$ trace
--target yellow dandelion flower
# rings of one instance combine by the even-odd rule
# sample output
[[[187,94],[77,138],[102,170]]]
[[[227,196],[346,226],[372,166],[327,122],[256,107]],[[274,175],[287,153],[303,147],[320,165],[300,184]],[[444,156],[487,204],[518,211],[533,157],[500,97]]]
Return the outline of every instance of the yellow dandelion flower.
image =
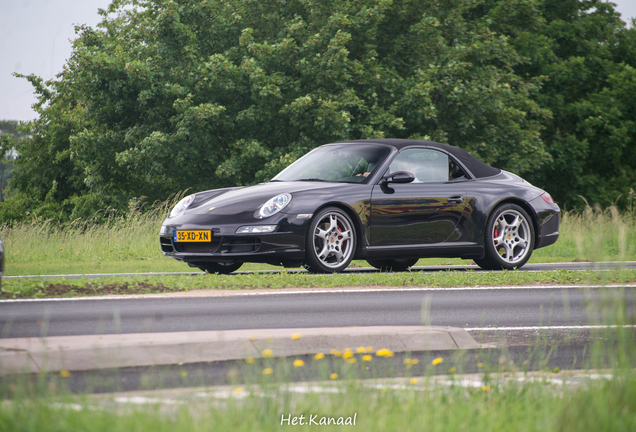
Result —
[[[432,361],[432,365],[437,365],[443,362],[443,358],[436,358]]]
[[[317,353],[314,358],[317,360],[320,360],[324,358],[325,357],[324,353]]]
[[[484,364],[480,362],[480,363],[477,364],[478,369],[479,368],[481,368],[485,365]]]
[[[384,348],[382,349],[381,349],[376,352],[376,356],[383,357],[391,357],[395,354],[393,352],[385,348]]]
[[[273,351],[270,349],[265,349],[264,351],[263,349],[262,355],[265,357],[269,357],[273,355]]]
[[[185,378],[185,377],[189,376],[188,375],[187,371],[181,371],[181,376]]]
[[[60,372],[60,376],[64,378],[66,378],[70,377],[71,374],[70,373],[68,370],[61,370]]]
[[[252,364],[255,362],[254,358],[250,357],[249,356],[246,360],[247,363]]]
[[[489,391],[490,389],[491,388],[487,385],[484,385],[482,388],[483,391]]]
[[[234,391],[235,393],[240,394],[244,392],[243,388],[236,388]]]
[[[270,343],[274,340],[273,339],[272,337],[268,337],[267,339],[266,337],[266,341],[269,343]]]
[[[330,374],[329,378],[333,380],[337,379],[338,378],[338,374],[337,373],[334,373]]]
[[[358,347],[356,350],[357,353],[364,353],[366,352],[366,348],[364,347]]]
[[[295,333],[296,334],[292,334],[291,337],[292,340],[297,340],[301,338],[301,334]]]
[[[342,355],[342,356],[344,359],[348,359],[352,357],[353,357],[353,353],[350,351],[345,351]]]
[[[332,349],[330,352],[330,354],[336,357],[338,357],[342,356],[342,352],[338,351],[339,350]]]
[[[265,368],[265,370],[264,368],[262,372],[263,374],[264,375],[268,375],[273,373],[273,369],[271,368]]]
[[[253,341],[257,340],[257,336],[256,335],[252,335],[251,337],[250,335],[250,340]]]
[[[416,384],[418,381],[418,379],[416,378],[412,378],[410,381],[411,384]]]
[[[300,359],[296,359],[295,361],[294,359],[293,366],[296,367],[300,367],[304,366],[304,361]]]
[[[450,368],[449,369],[449,373],[455,373],[457,369],[455,368],[457,367],[452,367]]]
[[[352,364],[356,363],[356,359],[352,357],[353,358],[348,358],[346,359],[347,363]]]
[[[367,355],[362,356],[362,360],[366,362],[368,362],[372,361],[372,356],[367,354]]]
[[[366,346],[366,352],[370,353],[373,352],[373,348],[372,346],[368,346],[367,348]]]

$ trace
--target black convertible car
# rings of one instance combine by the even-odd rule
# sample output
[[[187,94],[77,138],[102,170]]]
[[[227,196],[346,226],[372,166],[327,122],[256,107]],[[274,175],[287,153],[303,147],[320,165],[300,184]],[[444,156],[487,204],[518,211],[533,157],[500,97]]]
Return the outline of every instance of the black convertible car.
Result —
[[[362,259],[380,270],[405,270],[424,257],[456,257],[472,259],[484,269],[514,269],[526,264],[534,249],[554,244],[558,237],[560,210],[547,192],[533,186],[514,174],[489,166],[460,148],[428,141],[388,139],[369,139],[328,144],[317,148],[305,155],[268,182],[252,186],[211,190],[190,195],[179,202],[161,227],[160,242],[163,254],[212,273],[228,273],[236,270],[245,262],[256,262],[295,267],[303,265],[313,272],[339,272],[345,269],[352,259]]]

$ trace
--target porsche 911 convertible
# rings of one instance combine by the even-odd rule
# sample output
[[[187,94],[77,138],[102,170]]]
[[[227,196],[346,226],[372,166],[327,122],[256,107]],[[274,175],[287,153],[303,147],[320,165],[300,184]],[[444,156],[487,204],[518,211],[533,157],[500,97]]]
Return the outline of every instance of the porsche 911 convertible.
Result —
[[[423,257],[455,257],[471,259],[483,269],[515,269],[524,265],[535,249],[553,244],[558,239],[560,211],[548,193],[532,185],[516,175],[490,166],[460,148],[428,141],[388,139],[370,139],[327,144],[312,150],[267,182],[247,187],[236,187],[205,191],[187,196],[176,205],[161,227],[160,244],[164,255],[212,273],[231,273],[247,261],[292,267],[304,266],[312,272],[341,272],[355,259],[362,259],[378,269],[398,271],[408,269]]]

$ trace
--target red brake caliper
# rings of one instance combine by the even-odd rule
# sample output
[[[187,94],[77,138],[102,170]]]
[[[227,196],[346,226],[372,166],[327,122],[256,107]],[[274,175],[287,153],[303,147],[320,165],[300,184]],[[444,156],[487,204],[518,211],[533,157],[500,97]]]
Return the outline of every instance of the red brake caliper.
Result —
[[[496,239],[499,235],[499,231],[498,228],[495,228],[493,234],[493,238]],[[498,242],[495,239],[494,244],[497,245]]]

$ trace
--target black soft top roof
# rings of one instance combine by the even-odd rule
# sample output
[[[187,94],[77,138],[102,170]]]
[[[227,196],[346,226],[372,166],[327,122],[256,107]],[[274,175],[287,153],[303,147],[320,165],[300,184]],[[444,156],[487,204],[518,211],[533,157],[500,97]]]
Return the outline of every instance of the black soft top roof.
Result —
[[[499,174],[501,170],[493,167],[476,158],[466,151],[458,147],[431,141],[400,139],[366,139],[364,140],[354,140],[346,142],[367,143],[377,143],[392,146],[400,150],[405,147],[414,146],[422,146],[426,147],[437,148],[447,152],[464,164],[476,178],[481,178],[493,176]]]

